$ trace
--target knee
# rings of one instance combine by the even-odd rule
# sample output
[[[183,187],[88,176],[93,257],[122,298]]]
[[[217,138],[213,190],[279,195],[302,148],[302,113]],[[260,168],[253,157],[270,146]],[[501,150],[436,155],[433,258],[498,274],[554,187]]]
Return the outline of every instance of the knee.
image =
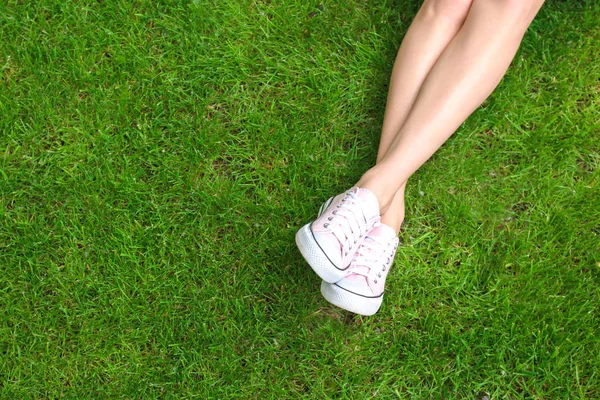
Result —
[[[466,19],[470,8],[474,0],[425,0],[421,9],[421,12],[427,17],[448,19],[452,22],[461,23]]]

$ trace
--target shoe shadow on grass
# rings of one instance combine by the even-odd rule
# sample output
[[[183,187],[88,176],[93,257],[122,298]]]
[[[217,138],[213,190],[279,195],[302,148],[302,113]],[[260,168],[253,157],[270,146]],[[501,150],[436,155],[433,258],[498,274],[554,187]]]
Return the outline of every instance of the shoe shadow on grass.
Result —
[[[291,229],[289,233],[285,235],[285,239],[273,244],[268,247],[263,245],[259,252],[258,263],[264,263],[259,280],[260,286],[264,288],[254,295],[261,299],[252,306],[261,307],[263,312],[270,318],[277,319],[293,316],[302,318],[336,320],[345,325],[360,325],[362,317],[337,307],[326,301],[321,294],[320,289],[321,280],[306,262],[297,248],[294,240],[295,230]]]

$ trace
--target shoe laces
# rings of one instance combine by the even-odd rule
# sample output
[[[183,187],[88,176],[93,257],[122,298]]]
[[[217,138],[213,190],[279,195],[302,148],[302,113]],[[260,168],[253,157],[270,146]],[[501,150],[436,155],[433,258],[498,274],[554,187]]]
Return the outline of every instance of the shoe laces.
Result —
[[[369,228],[368,223],[368,219],[359,203],[360,201],[356,193],[352,192],[348,192],[345,196],[332,212],[333,215],[329,216],[326,223],[322,224],[324,228],[329,229],[341,244],[344,252],[344,256],[347,256],[350,248],[357,244],[366,234]]]
[[[392,241],[382,241],[376,237],[367,236],[359,247],[354,256],[348,272],[351,274],[363,276],[368,279],[372,278],[374,283],[377,284],[379,279],[383,279],[387,274],[391,265],[396,250],[398,245]]]

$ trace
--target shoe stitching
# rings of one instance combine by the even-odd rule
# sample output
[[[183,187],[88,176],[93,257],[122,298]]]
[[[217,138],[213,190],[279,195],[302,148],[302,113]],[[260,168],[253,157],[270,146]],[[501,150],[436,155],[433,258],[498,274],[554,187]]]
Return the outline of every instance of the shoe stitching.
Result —
[[[384,293],[384,290],[380,295],[374,296],[369,296],[357,293],[345,288],[340,286],[336,283],[333,283],[333,286],[334,285],[341,289],[345,291],[353,294],[357,296],[370,299],[374,299],[382,297]]]

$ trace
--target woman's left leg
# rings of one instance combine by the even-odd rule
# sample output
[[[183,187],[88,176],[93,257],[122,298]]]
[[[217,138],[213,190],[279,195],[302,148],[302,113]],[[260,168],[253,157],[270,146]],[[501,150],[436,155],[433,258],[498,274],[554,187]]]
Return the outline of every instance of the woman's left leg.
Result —
[[[474,0],[464,25],[443,52],[428,75],[406,120],[380,162],[367,172],[355,186],[378,197],[375,201],[381,208],[383,216],[392,211],[399,190],[403,190],[408,178],[454,131],[491,92],[499,82],[515,53],[525,31],[542,4],[544,0]],[[394,232],[382,225],[375,227],[367,236],[357,250],[346,275],[341,281],[334,283],[322,282],[321,292],[327,300],[340,307],[359,314],[370,315],[378,310],[383,298],[385,279],[398,243]],[[354,215],[358,216],[374,207],[369,204],[374,202],[370,199],[363,202]]]
[[[524,33],[544,0],[474,0],[464,25],[446,48],[435,64],[424,83],[406,121],[393,140],[385,156],[372,168],[363,175],[355,186],[368,189],[376,195],[381,213],[385,215],[396,193],[413,173],[431,156],[481,103],[485,100],[500,81],[516,52]]]

